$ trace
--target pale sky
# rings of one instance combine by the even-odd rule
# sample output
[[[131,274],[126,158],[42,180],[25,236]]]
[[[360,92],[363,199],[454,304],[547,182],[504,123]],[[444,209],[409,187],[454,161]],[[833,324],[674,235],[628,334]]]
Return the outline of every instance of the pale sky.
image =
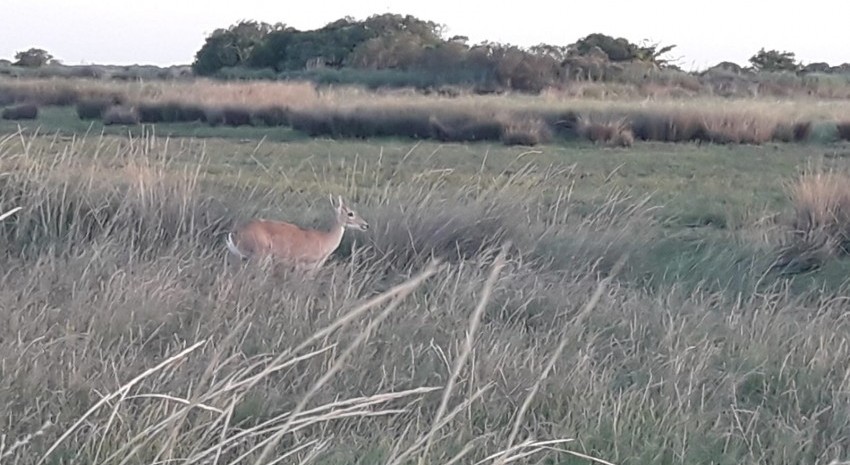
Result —
[[[446,25],[448,35],[467,35],[472,42],[487,40],[527,46],[543,43],[566,45],[589,33],[600,32],[638,42],[643,39],[679,46],[671,53],[685,69],[703,69],[725,59],[743,65],[760,47],[792,51],[805,63],[824,61],[836,65],[850,60],[850,0],[767,1],[719,0],[693,2],[665,0],[568,0],[474,1],[452,0],[299,0],[295,1],[223,0],[200,1],[162,0],[111,1],[103,0],[3,0],[0,28],[0,58],[11,59],[16,52],[33,47],[46,49],[65,64],[189,64],[209,33],[245,18],[271,23],[282,22],[299,29],[313,29],[349,14],[357,19],[386,12],[407,14]]]

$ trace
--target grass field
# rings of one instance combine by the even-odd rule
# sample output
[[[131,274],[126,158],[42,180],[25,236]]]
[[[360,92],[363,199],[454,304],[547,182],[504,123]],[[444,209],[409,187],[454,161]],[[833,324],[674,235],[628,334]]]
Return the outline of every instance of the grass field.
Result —
[[[316,463],[320,464],[593,463],[587,456],[617,464],[825,463],[850,456],[850,350],[846,298],[850,261],[836,254],[808,272],[782,273],[771,268],[787,241],[795,211],[789,192],[801,173],[850,169],[850,144],[844,142],[774,143],[751,145],[639,142],[627,150],[568,140],[527,148],[485,142],[461,144],[403,139],[339,140],[311,138],[289,128],[213,128],[197,123],[107,127],[73,118],[73,108],[45,107],[36,121],[0,123],[0,212],[23,207],[0,224],[3,279],[0,302],[0,463]],[[314,281],[225,260],[223,238],[232,225],[257,215],[321,227],[330,218],[329,194],[343,195],[373,227],[350,235]]]

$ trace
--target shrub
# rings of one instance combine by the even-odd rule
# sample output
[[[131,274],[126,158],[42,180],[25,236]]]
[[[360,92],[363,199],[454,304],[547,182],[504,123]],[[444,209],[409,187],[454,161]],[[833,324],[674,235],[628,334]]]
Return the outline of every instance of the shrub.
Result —
[[[76,112],[79,118],[83,120],[96,119],[100,119],[106,109],[115,104],[111,101],[106,99],[85,99],[87,100],[82,100],[76,104]]]
[[[504,124],[494,116],[489,117],[469,114],[459,114],[449,116],[439,117],[432,115],[429,119],[432,137],[438,140],[446,142],[466,142],[490,140],[494,141],[502,138]]]
[[[634,143],[635,138],[633,133],[631,129],[626,127],[621,129],[610,142],[609,145],[613,146],[622,147],[631,147]]]
[[[804,142],[810,137],[812,125],[810,121],[804,122],[788,123],[786,122],[778,123],[774,129],[772,139],[777,141],[786,142]]]
[[[634,136],[630,127],[626,119],[612,117],[599,119],[601,118],[580,117],[578,123],[578,134],[582,137],[596,144],[602,144],[612,146],[621,146],[628,147],[632,145],[634,141]]]
[[[790,195],[795,214],[792,224],[795,238],[809,247],[822,247],[833,253],[847,254],[850,249],[850,175],[844,173],[828,172],[826,173],[804,174],[792,186]]]
[[[565,138],[573,138],[578,137],[579,115],[576,111],[542,111],[537,114],[546,124],[553,135]]]
[[[225,123],[224,113],[223,109],[214,107],[204,109],[204,116],[203,121],[210,125],[214,127]]]
[[[166,102],[159,105],[158,109],[160,113],[162,122],[171,123],[185,121],[185,117],[181,103],[171,102]]]
[[[37,118],[38,112],[38,107],[34,104],[24,104],[6,108],[2,111],[2,119],[11,120],[28,120]]]
[[[116,124],[123,125],[133,125],[138,124],[140,120],[139,115],[135,108],[124,106],[112,106],[104,111],[102,116],[104,125],[112,125]]]
[[[837,133],[840,140],[850,141],[850,121],[846,121],[844,122],[840,122],[836,124],[837,129]]]
[[[552,136],[552,132],[550,127],[542,119],[526,117],[518,117],[510,121],[503,127],[501,139],[504,145],[515,145],[534,146],[543,143],[551,142]]]
[[[426,110],[412,111],[394,107],[387,108],[356,109],[333,118],[333,127],[337,136],[360,137],[364,138],[375,137],[407,137],[416,139],[429,137],[430,133],[429,115]]]
[[[810,138],[812,131],[812,121],[806,121],[804,122],[798,122],[794,123],[793,128],[793,140],[796,142],[802,142],[806,141]]]
[[[289,125],[289,113],[287,108],[277,107],[267,107],[255,110],[252,115],[253,119],[260,123],[270,127]]]
[[[312,137],[332,135],[333,131],[328,111],[321,111],[317,109],[307,109],[305,110],[293,110],[290,114],[290,124],[292,128],[306,133]]]
[[[203,107],[199,105],[189,104],[181,104],[179,107],[175,116],[176,118],[175,122],[190,122],[205,121],[205,111]]]
[[[251,113],[248,109],[241,107],[230,106],[222,108],[223,124],[235,127],[252,124]]]
[[[686,112],[679,112],[663,114],[653,112],[635,114],[630,117],[631,123],[630,125],[633,137],[642,140],[651,140],[669,142],[686,142],[700,140],[707,140],[707,134],[705,123],[698,115]]]
[[[725,114],[708,116],[704,118],[706,129],[706,137],[709,142],[724,144],[761,144],[769,141],[775,135],[776,122],[756,116],[744,115]]]
[[[163,121],[163,117],[160,106],[156,104],[150,103],[144,103],[137,106],[137,111],[140,117],[140,121],[144,123],[157,123]]]
[[[186,104],[175,102],[147,102],[138,105],[138,112],[140,117],[140,121],[146,123],[157,123],[162,122],[166,123],[185,122],[206,121],[205,109],[196,104]]]
[[[357,108],[350,110],[343,110],[319,108],[308,110],[295,110],[289,113],[289,122],[293,128],[302,131],[314,137],[321,136],[365,138],[395,136],[417,138],[427,138],[433,136],[433,129],[428,111],[424,109],[416,110],[409,110],[402,108]]]

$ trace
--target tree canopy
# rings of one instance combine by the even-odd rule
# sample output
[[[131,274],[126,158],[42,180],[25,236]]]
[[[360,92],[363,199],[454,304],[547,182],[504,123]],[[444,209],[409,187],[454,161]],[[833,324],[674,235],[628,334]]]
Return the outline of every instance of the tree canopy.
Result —
[[[748,60],[756,71],[769,71],[773,72],[786,71],[796,71],[801,68],[793,52],[773,50],[766,50],[762,48]]]
[[[53,60],[53,56],[45,50],[38,48],[31,48],[25,51],[20,51],[15,54],[15,61],[14,65],[25,67],[40,67],[49,64]]]

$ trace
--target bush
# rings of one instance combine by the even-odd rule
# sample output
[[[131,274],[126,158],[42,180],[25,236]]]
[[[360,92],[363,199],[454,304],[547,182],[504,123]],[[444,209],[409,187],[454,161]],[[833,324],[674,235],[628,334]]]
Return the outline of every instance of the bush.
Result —
[[[139,115],[135,108],[124,106],[112,106],[104,111],[102,116],[104,125],[113,125],[117,124],[122,125],[134,125],[139,123],[140,121]]]
[[[429,113],[425,110],[408,110],[397,108],[370,108],[366,109],[342,110],[330,109],[297,110],[290,113],[290,123],[293,128],[305,132],[313,137],[320,136],[365,138],[395,136],[417,138],[429,138],[432,133],[432,127],[429,121]]]
[[[630,147],[634,141],[634,136],[626,118],[615,118],[611,117],[602,119],[585,117],[581,117],[578,122],[578,134],[582,137],[596,144],[602,144],[610,146],[615,146]]]
[[[551,142],[552,136],[552,132],[550,127],[542,119],[536,118],[522,118],[518,117],[508,123],[503,127],[501,139],[504,145],[513,145],[534,146],[543,143]]]
[[[203,120],[212,126],[226,125],[235,127],[253,124],[252,117],[252,113],[246,108],[230,106],[231,107],[212,107],[204,109],[204,115]]]
[[[198,105],[173,102],[148,102],[137,105],[138,113],[140,117],[140,121],[144,123],[168,123],[185,122],[206,121],[206,110]]]
[[[29,120],[37,118],[38,114],[38,107],[33,104],[25,104],[6,108],[2,112],[1,119],[12,120]]]
[[[79,118],[83,120],[98,119],[102,118],[104,111],[108,108],[114,105],[114,102],[104,99],[89,99],[81,101],[76,104],[76,112]]]
[[[255,110],[252,115],[253,119],[262,124],[270,127],[283,126],[289,125],[289,112],[287,108],[277,107],[268,107]]]
[[[569,139],[578,137],[578,131],[580,116],[576,111],[562,111],[560,112],[543,112],[539,115],[546,123],[554,135]]]
[[[400,108],[373,108],[369,109],[356,109],[334,118],[332,124],[338,136],[367,138],[378,137],[407,137],[415,139],[428,138],[430,134],[429,114],[424,110],[414,111],[406,111]]]
[[[140,117],[140,122],[145,123],[157,123],[163,121],[163,117],[160,105],[149,103],[144,103],[137,106],[137,111]]]
[[[429,119],[432,137],[443,142],[453,142],[496,141],[502,138],[504,123],[493,116],[461,114],[439,117],[432,115]]]
[[[215,127],[224,124],[225,120],[224,115],[224,111],[220,108],[206,108],[204,111],[204,121],[211,126]]]
[[[631,122],[630,126],[635,138],[648,141],[683,142],[702,140],[708,140],[707,131],[704,121],[698,115],[683,112],[666,114],[652,113],[640,113],[630,117]]]
[[[807,122],[785,123],[778,123],[774,129],[772,139],[781,142],[803,142],[809,139],[812,131],[812,124],[808,120]]]
[[[235,127],[246,125],[252,125],[251,113],[248,109],[241,107],[230,106],[222,108],[223,124]]]
[[[705,118],[706,130],[706,136],[709,142],[724,144],[760,144],[770,141],[775,132],[776,123],[756,116],[738,115],[718,115]]]
[[[826,173],[804,174],[791,186],[790,196],[794,211],[792,223],[792,243],[784,260],[784,264],[805,262],[807,269],[818,265],[820,261],[829,256],[846,255],[850,252],[850,175],[845,173],[827,172]]]
[[[840,140],[850,141],[850,120],[845,122],[840,122],[836,124],[837,132],[838,136]]]
[[[794,123],[793,128],[793,141],[798,142],[802,142],[807,141],[811,137],[812,129],[812,121],[806,121],[804,122],[798,122]]]

